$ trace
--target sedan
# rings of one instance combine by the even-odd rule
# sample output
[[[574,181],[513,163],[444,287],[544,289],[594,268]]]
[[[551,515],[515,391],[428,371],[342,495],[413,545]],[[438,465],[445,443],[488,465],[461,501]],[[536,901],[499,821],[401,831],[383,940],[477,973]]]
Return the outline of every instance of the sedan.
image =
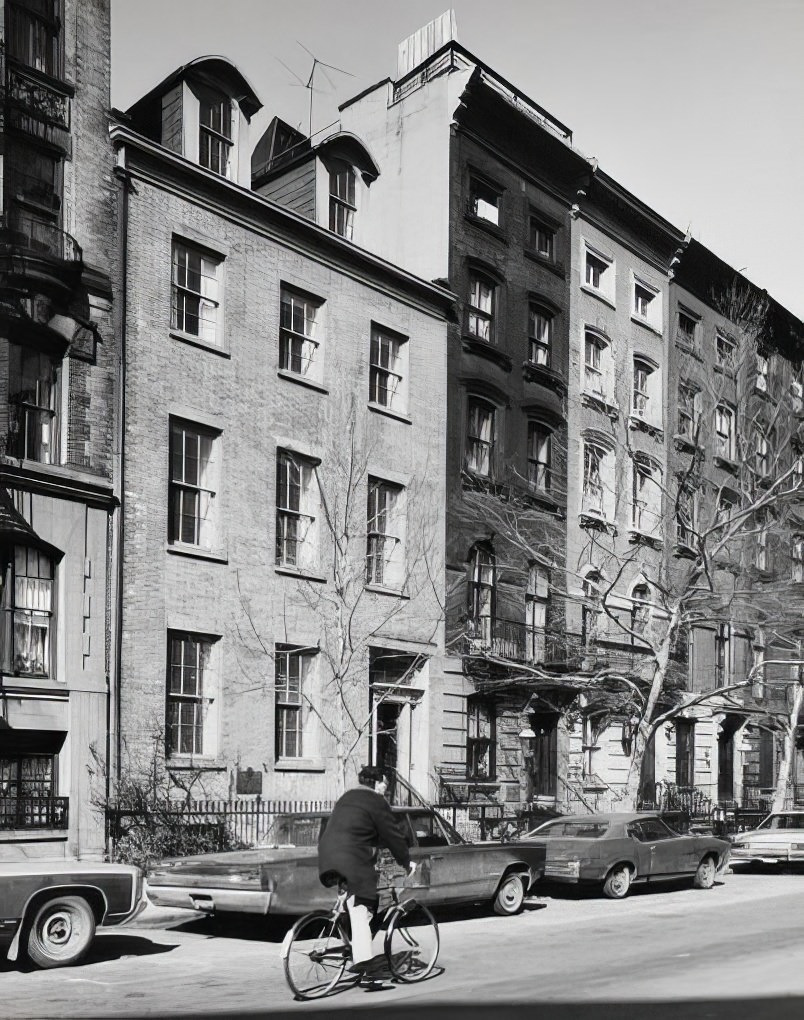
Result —
[[[762,821],[756,829],[738,834],[732,844],[730,863],[732,867],[756,864],[781,864],[804,863],[804,810],[772,813]]]
[[[207,854],[164,860],[147,872],[148,899],[156,905],[186,907],[205,912],[240,912],[268,915],[299,915],[313,909],[332,907],[335,892],[320,885],[317,862],[317,841],[328,816],[325,812],[277,816],[270,845],[248,850]],[[542,876],[545,853],[544,844],[469,843],[434,810],[427,808],[393,808],[409,839],[411,859],[420,865],[413,882],[416,899],[428,906],[489,901],[498,914],[517,914],[531,885]]]
[[[724,869],[728,861],[730,845],[727,841],[704,835],[681,835],[672,829],[656,814],[634,812],[569,816],[546,823],[523,836],[522,841],[543,842],[546,847],[545,878],[562,882],[602,884],[603,894],[612,899],[623,899],[634,884],[659,882],[691,877],[696,888],[707,889],[714,885],[716,874]]]

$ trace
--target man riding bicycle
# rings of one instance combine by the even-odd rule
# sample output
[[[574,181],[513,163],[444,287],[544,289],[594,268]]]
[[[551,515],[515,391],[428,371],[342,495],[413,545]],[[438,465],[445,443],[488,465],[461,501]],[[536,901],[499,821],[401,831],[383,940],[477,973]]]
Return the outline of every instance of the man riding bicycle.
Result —
[[[383,846],[389,850],[399,865],[413,874],[417,866],[410,859],[408,843],[402,826],[397,820],[384,796],[387,789],[386,777],[381,767],[364,766],[358,776],[358,786],[345,792],[336,803],[318,844],[318,860],[320,880],[326,887],[345,881],[349,895],[347,901],[352,933],[352,972],[363,973],[369,971],[376,960],[384,962],[384,955],[372,958],[372,943],[371,920],[379,904],[375,866],[378,847]]]

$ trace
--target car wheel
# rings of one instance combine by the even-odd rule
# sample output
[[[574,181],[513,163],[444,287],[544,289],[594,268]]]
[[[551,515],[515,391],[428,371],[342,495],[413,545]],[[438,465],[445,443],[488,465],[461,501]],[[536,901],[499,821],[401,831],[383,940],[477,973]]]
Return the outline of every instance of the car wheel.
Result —
[[[50,968],[77,963],[83,956],[93,941],[95,931],[95,920],[93,912],[86,900],[77,896],[60,896],[47,901],[37,910],[27,936],[27,953],[31,962],[42,968]]]
[[[714,858],[707,856],[699,863],[693,882],[695,888],[704,889],[708,889],[712,888],[715,882],[716,872],[716,864]]]
[[[614,867],[609,873],[604,883],[603,890],[605,896],[614,899],[623,899],[628,893],[630,888],[632,877],[631,869],[625,864],[621,864]]]
[[[512,874],[505,877],[497,890],[493,903],[493,909],[496,914],[505,916],[517,914],[522,908],[525,895],[525,888],[521,876],[517,874]]]

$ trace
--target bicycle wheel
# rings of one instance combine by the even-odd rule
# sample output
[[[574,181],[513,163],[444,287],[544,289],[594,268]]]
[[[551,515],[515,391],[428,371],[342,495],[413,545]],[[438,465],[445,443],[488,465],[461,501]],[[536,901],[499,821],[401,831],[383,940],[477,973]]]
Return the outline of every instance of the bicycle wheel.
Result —
[[[429,909],[421,904],[414,904],[407,910],[401,908],[393,915],[385,937],[384,949],[392,975],[402,982],[416,982],[424,979],[433,971],[439,952],[440,940],[437,923]]]
[[[306,1000],[325,996],[335,987],[342,976],[351,954],[350,943],[342,922],[324,911],[310,914],[298,920],[286,937],[282,950],[285,977],[296,999]]]

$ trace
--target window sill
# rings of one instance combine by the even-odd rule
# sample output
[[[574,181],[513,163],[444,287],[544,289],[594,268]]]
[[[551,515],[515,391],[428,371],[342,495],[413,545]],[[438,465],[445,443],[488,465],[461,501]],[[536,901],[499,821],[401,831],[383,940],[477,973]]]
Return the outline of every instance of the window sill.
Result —
[[[329,395],[329,390],[320,384],[296,373],[283,369],[277,369],[277,375],[278,377],[297,384],[325,395]]]
[[[491,221],[467,211],[464,215],[466,221],[494,237],[503,243],[508,244],[507,237],[502,227],[496,224]]]
[[[700,448],[694,441],[683,435],[678,433],[673,435],[673,440],[675,448],[678,452],[684,452],[694,454],[700,452]]]
[[[277,565],[274,572],[283,576],[287,576],[316,583],[327,584],[327,578],[317,574],[290,566]]]
[[[210,758],[177,755],[166,757],[165,768],[170,771],[226,772],[227,766],[217,758],[209,757]]]
[[[563,375],[548,366],[527,361],[522,364],[523,377],[527,380],[549,387],[563,396],[567,391],[567,384]]]
[[[177,330],[170,330],[169,334],[172,339],[209,352],[227,359],[231,359],[231,353],[226,349],[218,345],[212,344],[196,336]]]
[[[714,371],[730,379],[735,379],[735,373],[734,369],[728,366],[716,363],[712,367]]]
[[[563,279],[565,278],[565,272],[563,264],[541,254],[535,250],[528,247],[523,247],[523,255],[532,261]]]
[[[673,554],[676,558],[683,559],[689,559],[693,560],[697,558],[697,555],[694,549],[690,546],[684,543],[676,543],[673,548]]]
[[[735,476],[739,474],[740,466],[737,462],[719,455],[713,455],[713,464],[717,467],[729,472]]]
[[[166,547],[166,552],[172,555],[180,556],[223,564],[228,564],[228,555],[225,553],[218,553],[198,547],[180,544],[168,544]]]
[[[618,419],[620,411],[617,405],[608,401],[603,397],[585,390],[581,395],[581,401],[584,406],[590,407],[605,414],[614,421]]]
[[[649,546],[655,549],[660,549],[662,546],[662,539],[650,534],[635,528],[628,528],[628,541],[632,544]]]
[[[613,535],[617,536],[617,531],[614,523],[596,512],[584,510],[582,509],[578,515],[580,526],[586,528],[597,530],[606,531]]]
[[[638,415],[632,413],[629,417],[629,427],[632,429],[637,429],[645,432],[655,438],[659,439],[663,438],[664,434],[663,429]]]
[[[406,594],[400,589],[374,584],[367,583],[365,586],[365,590],[378,594],[389,596],[405,600],[409,600],[410,596]]]
[[[603,292],[587,284],[581,283],[581,290],[587,294],[595,298],[613,309],[616,309],[616,305],[614,301]]]
[[[326,766],[320,759],[310,758],[300,758],[298,759],[278,759],[274,764],[274,771],[317,772],[326,772]]]
[[[661,328],[656,327],[656,326],[648,320],[644,319],[637,315],[632,313],[631,317],[631,321],[658,336],[662,338],[663,334]]]
[[[407,415],[377,403],[373,401],[369,401],[367,406],[370,411],[399,421],[406,424],[412,424],[412,419]]]
[[[493,343],[480,339],[473,335],[464,333],[462,338],[464,351],[483,358],[497,365],[505,371],[510,372],[512,368],[512,361],[510,357],[496,347]]]
[[[698,349],[680,340],[676,340],[676,348],[681,351],[694,358],[701,363],[703,358]]]

